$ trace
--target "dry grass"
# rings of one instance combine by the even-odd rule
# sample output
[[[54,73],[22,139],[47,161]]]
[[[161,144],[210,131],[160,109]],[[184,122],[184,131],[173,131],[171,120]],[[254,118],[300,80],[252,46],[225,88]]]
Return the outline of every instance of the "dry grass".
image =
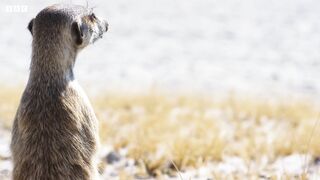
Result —
[[[211,106],[209,102],[205,102],[205,100],[195,101],[195,99],[184,97],[177,98],[175,97],[168,97],[152,94],[147,95],[119,96],[114,95],[97,100],[95,104],[99,118],[107,120],[101,122],[101,137],[104,142],[114,144],[115,149],[126,147],[129,151],[128,155],[137,160],[144,165],[148,173],[154,174],[158,170],[163,171],[169,167],[173,168],[170,161],[172,160],[177,166],[180,169],[190,165],[195,166],[201,165],[204,161],[213,160],[220,160],[224,149],[226,145],[222,132],[215,119],[205,114],[207,106]]]
[[[170,162],[171,159],[182,170],[189,166],[197,167],[208,161],[219,161],[225,156],[237,156],[249,161],[253,160],[259,162],[263,157],[267,157],[269,162],[274,162],[278,157],[296,153],[318,155],[320,150],[319,130],[315,130],[319,112],[315,105],[308,101],[296,100],[271,101],[246,98],[241,98],[234,96],[217,101],[189,95],[177,96],[160,95],[155,93],[140,95],[124,95],[114,94],[100,98],[94,102],[99,117],[101,121],[101,136],[103,141],[114,145],[116,149],[126,147],[129,151],[128,155],[143,164],[148,174],[156,174],[160,172],[167,172],[169,168],[173,168]]]
[[[18,88],[6,87],[0,86],[0,125],[1,125],[7,129],[11,128],[11,127],[15,113],[16,113],[17,107],[19,104],[20,98],[23,90],[22,88]]]
[[[116,151],[126,147],[128,151],[127,156],[134,159],[141,168],[141,174],[158,175],[166,173],[171,174],[175,169],[172,162],[182,171],[189,167],[198,167],[207,162],[218,162],[227,156],[236,156],[246,160],[260,162],[263,157],[267,157],[269,162],[273,162],[279,157],[295,153],[308,154],[315,156],[320,154],[320,131],[316,124],[319,114],[317,106],[306,100],[273,100],[246,98],[231,95],[227,98],[218,100],[190,95],[167,95],[152,92],[147,94],[131,94],[113,93],[93,99],[93,104],[100,122],[100,136],[103,144],[112,144]],[[14,89],[1,89],[0,94],[0,117],[5,127],[10,128],[18,102],[21,91]],[[212,177],[221,177],[223,176],[212,171]],[[255,167],[251,167],[251,172],[255,172]],[[123,172],[120,176],[128,176]],[[270,174],[271,179],[276,175]],[[256,173],[251,177],[256,177]]]

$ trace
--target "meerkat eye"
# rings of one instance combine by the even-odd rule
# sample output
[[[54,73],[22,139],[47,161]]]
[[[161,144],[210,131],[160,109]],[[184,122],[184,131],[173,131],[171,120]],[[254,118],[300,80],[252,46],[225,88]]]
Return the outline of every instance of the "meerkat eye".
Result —
[[[96,19],[96,17],[94,13],[93,13],[89,16],[90,20],[91,21],[97,20]]]

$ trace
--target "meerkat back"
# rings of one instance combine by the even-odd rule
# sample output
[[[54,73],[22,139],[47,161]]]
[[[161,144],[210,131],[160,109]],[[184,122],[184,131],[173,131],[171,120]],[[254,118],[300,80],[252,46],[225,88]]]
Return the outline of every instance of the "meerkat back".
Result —
[[[32,55],[29,78],[28,82],[21,99],[15,118],[13,125],[11,147],[14,168],[12,175],[14,180],[89,180],[97,178],[97,170],[95,160],[95,155],[99,144],[97,120],[89,101],[75,79],[73,72],[77,54],[80,50],[102,37],[103,33],[107,31],[108,25],[104,20],[97,18],[91,10],[81,6],[73,5],[64,5],[58,4],[47,7],[40,12],[35,18],[31,20],[28,26],[33,38],[32,45]]]

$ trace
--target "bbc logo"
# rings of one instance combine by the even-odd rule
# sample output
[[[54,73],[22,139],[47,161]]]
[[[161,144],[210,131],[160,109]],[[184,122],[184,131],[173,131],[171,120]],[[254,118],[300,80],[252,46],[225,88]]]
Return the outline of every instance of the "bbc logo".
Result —
[[[5,12],[12,13],[24,13],[28,11],[28,6],[26,5],[7,5],[5,10],[7,11]]]

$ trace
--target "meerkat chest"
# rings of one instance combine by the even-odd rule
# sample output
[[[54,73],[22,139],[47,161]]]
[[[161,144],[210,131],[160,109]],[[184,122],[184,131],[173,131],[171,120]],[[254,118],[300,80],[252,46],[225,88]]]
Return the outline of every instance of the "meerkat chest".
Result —
[[[75,80],[69,82],[65,91],[63,95],[62,102],[63,106],[70,112],[76,116],[73,116],[78,118],[74,119],[80,122],[84,122],[87,124],[93,124],[93,126],[96,126],[97,122],[96,117],[91,104],[87,96],[79,84]]]
[[[95,118],[94,112],[91,104],[86,94],[76,80],[74,80],[69,82],[66,89],[63,93],[62,95],[63,99],[63,104],[66,106],[70,107],[71,112],[72,111],[76,111],[76,113],[81,113],[90,118]]]
[[[88,97],[79,84],[76,80],[73,80],[68,83],[66,94],[63,96],[68,97],[69,97],[73,99],[74,101],[78,101],[82,103],[84,103],[84,105],[91,106],[90,102],[88,98]]]

